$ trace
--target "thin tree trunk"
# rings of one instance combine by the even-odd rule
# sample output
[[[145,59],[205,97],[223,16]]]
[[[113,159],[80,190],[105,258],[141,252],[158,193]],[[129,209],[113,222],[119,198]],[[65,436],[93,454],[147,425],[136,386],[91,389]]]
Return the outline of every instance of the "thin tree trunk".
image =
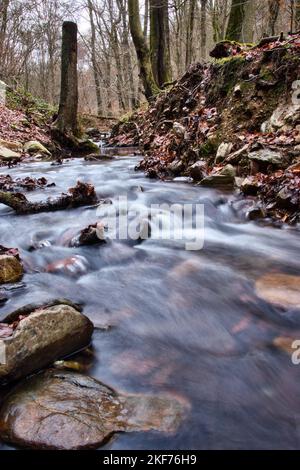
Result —
[[[2,77],[3,71],[1,66],[1,62],[3,62],[4,48],[5,41],[6,37],[7,24],[8,18],[8,11],[10,0],[1,0],[2,5],[0,5],[0,21],[1,19],[0,27],[0,74]]]
[[[275,28],[279,13],[280,9],[280,0],[268,0],[269,13],[268,26],[268,33],[271,37],[275,35]]]
[[[207,4],[207,0],[201,0],[201,21],[200,23],[201,35],[200,50],[201,58],[204,59],[206,58],[206,54],[207,36],[207,10],[206,12]]]
[[[66,21],[63,23],[62,34],[61,72],[61,89],[58,116],[54,126],[60,133],[72,137],[77,135],[79,131],[77,115],[78,111],[78,83],[77,60],[77,27],[76,23]]]
[[[170,82],[172,78],[170,56],[169,26],[168,7],[168,0],[150,0],[150,45],[152,69],[154,77],[159,86],[161,87],[166,83]]]
[[[103,103],[101,89],[100,76],[99,76],[97,60],[96,55],[96,32],[94,20],[93,9],[93,5],[91,0],[88,0],[88,6],[90,22],[91,30],[91,58],[93,70],[94,79],[95,83],[95,88],[97,104],[97,111],[99,115],[103,114]]]
[[[140,71],[140,75],[142,80],[145,94],[146,98],[149,100],[159,92],[159,89],[155,81],[153,74],[151,65],[150,52],[144,36],[142,30],[139,12],[139,0],[128,0],[129,19],[130,29],[132,37],[135,47],[138,59]]]
[[[194,27],[195,23],[195,16],[196,0],[190,0],[189,6],[188,19],[186,31],[186,54],[185,63],[186,69],[192,62],[193,40]]]
[[[248,6],[248,0],[232,0],[232,2],[229,20],[226,35],[226,39],[233,41],[242,41],[242,34],[245,17],[245,10]]]
[[[296,32],[300,31],[300,0],[296,0],[295,11],[295,30]]]

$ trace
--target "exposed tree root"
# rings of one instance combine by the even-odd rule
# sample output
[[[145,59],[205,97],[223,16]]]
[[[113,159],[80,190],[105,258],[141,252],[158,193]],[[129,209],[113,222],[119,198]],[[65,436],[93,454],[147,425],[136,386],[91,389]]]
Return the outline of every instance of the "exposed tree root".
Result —
[[[16,211],[16,213],[21,215],[30,214],[48,211],[54,211],[72,208],[95,203],[97,198],[94,187],[91,185],[78,181],[76,187],[68,189],[68,194],[63,194],[59,197],[55,199],[49,199],[45,201],[37,202],[31,202],[21,193],[13,193],[4,191],[0,191],[0,203],[7,205]]]

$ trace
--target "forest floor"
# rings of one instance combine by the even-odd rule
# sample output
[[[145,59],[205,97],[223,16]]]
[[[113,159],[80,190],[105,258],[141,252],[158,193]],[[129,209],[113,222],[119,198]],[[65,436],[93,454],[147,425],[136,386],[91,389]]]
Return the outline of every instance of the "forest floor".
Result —
[[[219,43],[211,54],[216,60],[209,63],[196,63],[170,88],[162,91],[153,103],[125,118],[112,130],[110,145],[138,145],[144,157],[139,167],[150,177],[165,179],[184,176],[203,186],[230,186],[248,198],[249,204],[249,218],[269,217],[279,225],[285,222],[293,224],[300,220],[300,80],[300,34],[279,41],[263,42],[257,46],[252,47],[230,42]]]

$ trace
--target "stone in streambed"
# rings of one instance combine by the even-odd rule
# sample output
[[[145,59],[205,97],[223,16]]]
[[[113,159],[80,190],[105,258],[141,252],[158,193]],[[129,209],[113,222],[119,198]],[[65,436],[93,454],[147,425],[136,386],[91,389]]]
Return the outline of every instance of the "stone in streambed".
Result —
[[[10,254],[0,254],[0,284],[13,283],[17,282],[22,278],[23,274],[23,267],[18,257],[14,256]]]
[[[0,145],[0,160],[9,161],[19,161],[21,157],[21,155],[13,150],[10,149]]]
[[[300,308],[300,276],[278,273],[269,273],[258,279],[255,284],[256,294],[265,301],[280,307],[287,308]]]
[[[51,156],[51,154],[47,148],[39,142],[37,141],[30,141],[24,144],[24,150],[26,153],[33,154],[40,154],[44,155]]]
[[[28,313],[28,308],[26,307],[11,314],[2,321],[13,329],[12,335],[8,337],[0,339],[0,382],[7,382],[25,376],[50,364],[60,358],[71,354],[85,347],[90,343],[93,330],[93,325],[88,318],[81,313],[72,306],[67,304],[59,303],[58,304],[39,308]]]
[[[200,183],[201,186],[212,187],[225,187],[223,186],[233,187],[235,183],[235,171],[233,166],[229,164],[223,168],[220,172],[214,173],[204,178]]]
[[[128,396],[120,395],[112,389],[92,378],[75,372],[59,371],[52,369],[29,378],[15,388],[4,401],[0,413],[0,436],[2,440],[25,448],[69,450],[96,448],[104,444],[117,432],[122,432],[155,430],[165,432],[174,432],[183,417],[184,407],[179,401],[167,397],[135,396]]]

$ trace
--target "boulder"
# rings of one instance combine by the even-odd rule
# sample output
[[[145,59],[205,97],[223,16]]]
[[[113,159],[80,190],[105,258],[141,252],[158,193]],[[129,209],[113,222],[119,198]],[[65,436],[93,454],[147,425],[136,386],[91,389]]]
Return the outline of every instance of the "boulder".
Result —
[[[11,161],[16,161],[20,160],[21,156],[21,155],[13,150],[10,149],[1,145],[0,146],[0,160]]]
[[[22,278],[23,274],[23,267],[20,261],[16,256],[9,254],[0,254],[0,284],[13,283],[17,282]]]
[[[58,302],[51,303],[46,306],[29,311],[29,307],[27,306],[7,316],[3,321],[2,326],[12,327],[12,335],[0,339],[0,382],[3,383],[25,376],[50,364],[56,360],[64,356],[69,355],[85,347],[90,343],[93,330],[93,325],[88,318],[81,313],[74,307],[69,304],[62,303]]]
[[[100,149],[99,145],[98,145],[91,140],[89,139],[80,139],[82,140],[78,140],[78,150],[84,153],[89,154],[100,154]]]
[[[0,139],[0,145],[1,147],[5,147],[7,149],[12,150],[16,152],[22,152],[23,147],[21,143],[19,142],[13,142],[2,139]]]
[[[184,407],[179,401],[167,397],[135,396],[126,396],[120,395],[111,388],[92,378],[75,372],[52,369],[29,378],[15,388],[4,401],[0,411],[0,436],[2,440],[25,448],[63,450],[94,449],[104,444],[117,432],[143,431],[152,430],[164,432],[174,432],[183,417]]]
[[[200,185],[208,187],[222,187],[224,186],[233,187],[235,183],[235,171],[232,165],[228,164],[219,172],[211,174],[211,175],[204,178],[200,183]]]
[[[225,159],[230,153],[233,147],[233,145],[232,143],[228,143],[222,142],[218,148],[215,160],[215,164],[217,164],[225,160]]]
[[[282,156],[280,152],[273,151],[269,149],[263,149],[256,151],[248,154],[248,158],[252,161],[254,161],[263,164],[271,164],[275,166],[281,166],[283,162],[283,160]]]
[[[300,307],[300,276],[278,273],[269,273],[258,279],[255,284],[256,294],[265,301],[284,308]]]
[[[24,150],[26,153],[33,154],[40,154],[44,155],[51,156],[51,154],[47,148],[39,142],[37,141],[30,141],[24,144]]]

